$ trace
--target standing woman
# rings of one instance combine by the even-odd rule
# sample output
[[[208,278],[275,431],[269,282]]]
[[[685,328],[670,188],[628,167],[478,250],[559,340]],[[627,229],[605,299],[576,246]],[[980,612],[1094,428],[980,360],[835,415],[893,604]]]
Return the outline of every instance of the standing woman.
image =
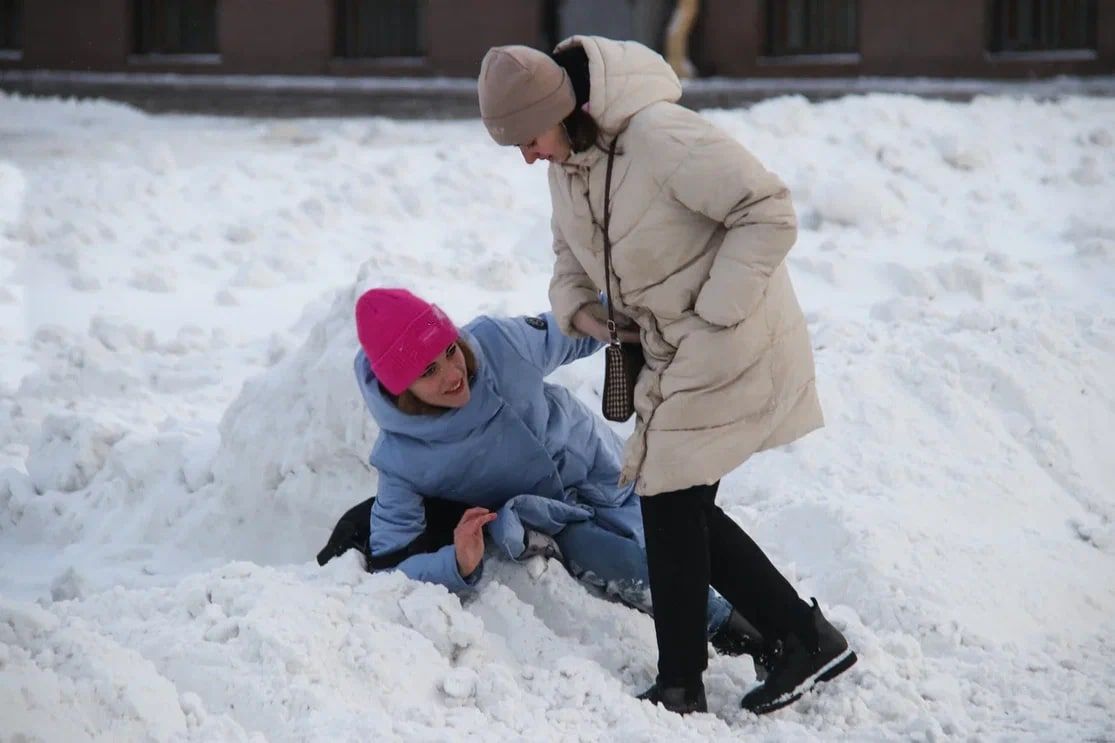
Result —
[[[674,73],[659,55],[639,44],[577,35],[560,44],[552,56],[524,46],[493,47],[484,58],[478,83],[480,108],[487,129],[497,144],[518,146],[526,163],[548,160],[555,263],[549,298],[563,333],[609,339],[597,293],[609,287],[614,309],[636,322],[646,363],[635,389],[636,428],[626,447],[620,483],[634,483],[643,511],[659,658],[657,681],[642,697],[681,713],[707,710],[702,677],[706,667],[705,604],[710,583],[773,644],[774,665],[765,682],[743,697],[743,708],[762,714],[789,704],[818,682],[834,678],[857,660],[843,636],[826,620],[816,602],[806,604],[755,543],[715,502],[719,480],[756,452],[792,442],[823,425],[809,335],[784,260],[796,237],[796,219],[787,187],[739,143],[699,115],[676,104],[682,90]],[[611,287],[605,286],[605,222],[611,243]]]

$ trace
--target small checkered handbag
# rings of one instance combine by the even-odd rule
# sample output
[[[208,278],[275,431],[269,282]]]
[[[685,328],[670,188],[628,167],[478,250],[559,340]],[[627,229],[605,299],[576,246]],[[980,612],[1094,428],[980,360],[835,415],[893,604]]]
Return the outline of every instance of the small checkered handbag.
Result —
[[[610,218],[610,200],[611,182],[617,138],[612,141],[609,149],[605,185],[603,237],[605,249],[605,263],[608,322],[610,341],[605,353],[605,376],[602,397],[602,414],[609,421],[626,422],[634,413],[634,391],[639,374],[645,363],[641,345],[637,343],[621,343],[619,339],[611,294],[611,243],[609,234]]]

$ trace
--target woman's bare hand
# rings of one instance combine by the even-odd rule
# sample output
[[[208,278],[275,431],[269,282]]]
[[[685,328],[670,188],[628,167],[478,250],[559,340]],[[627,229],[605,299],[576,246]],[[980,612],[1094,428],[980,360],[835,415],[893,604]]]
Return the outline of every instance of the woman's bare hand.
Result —
[[[471,575],[477,568],[483,556],[484,548],[483,527],[495,519],[497,515],[487,509],[480,507],[474,507],[466,510],[454,531],[454,542],[457,564],[460,575],[465,578]]]
[[[575,329],[582,334],[593,338],[604,343],[610,343],[611,339],[607,324],[596,318],[586,305],[576,312],[573,318],[572,323]],[[616,322],[620,326],[616,332],[620,341],[624,343],[640,343],[640,336],[638,327],[631,324],[630,318],[618,317]],[[626,324],[631,327],[622,327]]]

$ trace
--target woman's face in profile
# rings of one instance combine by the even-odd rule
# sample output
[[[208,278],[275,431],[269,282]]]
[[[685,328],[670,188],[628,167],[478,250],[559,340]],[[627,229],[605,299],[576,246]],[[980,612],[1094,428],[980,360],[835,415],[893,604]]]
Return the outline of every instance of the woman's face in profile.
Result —
[[[470,392],[465,355],[455,341],[446,351],[427,367],[422,376],[410,386],[409,391],[427,405],[444,408],[461,408],[470,401]]]
[[[518,145],[525,162],[529,165],[538,160],[544,160],[552,162],[564,162],[571,155],[571,146],[562,124],[558,124],[525,143]]]

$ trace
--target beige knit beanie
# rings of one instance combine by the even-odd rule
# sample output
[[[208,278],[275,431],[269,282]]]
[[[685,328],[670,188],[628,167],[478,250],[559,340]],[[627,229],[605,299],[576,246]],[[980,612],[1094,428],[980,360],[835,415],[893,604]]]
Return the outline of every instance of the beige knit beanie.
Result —
[[[484,57],[478,81],[479,104],[483,121],[493,139],[500,145],[518,145],[526,143],[560,122],[574,110],[576,102],[572,84],[565,70],[547,54],[529,47],[516,45],[491,48]]]

